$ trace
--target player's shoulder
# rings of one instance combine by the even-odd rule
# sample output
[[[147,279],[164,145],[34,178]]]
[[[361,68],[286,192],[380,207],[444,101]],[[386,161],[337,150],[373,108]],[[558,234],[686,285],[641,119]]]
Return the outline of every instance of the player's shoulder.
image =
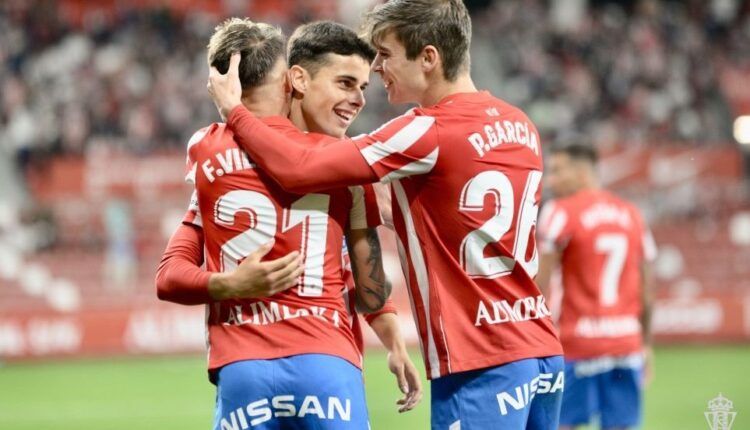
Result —
[[[188,140],[186,149],[189,154],[192,150],[200,145],[210,141],[211,139],[221,135],[227,130],[225,123],[213,123],[209,125],[201,128],[193,133]]]
[[[356,141],[369,136],[375,136],[379,139],[392,137],[398,133],[403,133],[405,138],[412,135],[420,136],[429,131],[435,123],[435,117],[425,114],[422,109],[412,108],[403,114],[391,119],[376,129],[369,133],[358,135],[351,138]]]
[[[636,214],[640,214],[640,210],[637,205],[633,202],[611,191],[607,190],[600,190],[599,193],[600,197],[612,204],[620,207]]]

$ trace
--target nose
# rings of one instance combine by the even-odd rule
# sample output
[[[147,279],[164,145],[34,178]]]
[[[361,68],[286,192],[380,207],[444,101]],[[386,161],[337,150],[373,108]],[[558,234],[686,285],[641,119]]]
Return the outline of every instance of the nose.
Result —
[[[383,61],[382,57],[380,53],[377,53],[371,65],[371,70],[374,72],[378,73],[382,73],[383,71]]]
[[[351,104],[358,109],[361,109],[366,103],[365,95],[363,90],[358,88],[359,89],[353,90],[351,95],[349,99],[350,104]]]

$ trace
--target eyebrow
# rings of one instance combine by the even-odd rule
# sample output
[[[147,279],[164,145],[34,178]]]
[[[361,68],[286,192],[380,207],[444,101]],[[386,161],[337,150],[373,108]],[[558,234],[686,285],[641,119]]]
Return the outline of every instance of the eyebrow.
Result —
[[[355,83],[359,82],[357,81],[359,80],[355,77],[350,75],[339,75],[338,74],[337,79],[343,79],[351,81]],[[363,85],[365,85],[365,86],[369,84],[369,82],[364,82]]]

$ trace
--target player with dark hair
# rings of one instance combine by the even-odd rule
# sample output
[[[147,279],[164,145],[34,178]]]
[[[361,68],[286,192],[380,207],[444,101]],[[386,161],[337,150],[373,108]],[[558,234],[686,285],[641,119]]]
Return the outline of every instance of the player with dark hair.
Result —
[[[543,295],[534,283],[538,265],[534,230],[541,193],[542,151],[537,129],[523,112],[484,91],[477,91],[470,76],[469,51],[472,21],[461,0],[394,0],[377,7],[366,16],[366,26],[378,53],[371,68],[381,76],[391,103],[413,102],[420,105],[369,134],[315,148],[305,147],[266,126],[240,104],[236,70],[210,72],[208,89],[239,144],[285,189],[298,192],[313,192],[333,187],[389,181],[392,189],[394,223],[428,375],[432,380],[432,426],[436,429],[457,428],[556,429],[564,382],[562,350]]]
[[[196,199],[184,222],[198,226],[205,232],[208,272],[226,272],[206,275],[195,272],[200,261],[200,237],[174,235],[158,271],[157,284],[161,298],[184,303],[209,302],[207,320],[209,332],[209,367],[218,387],[216,428],[299,426],[314,428],[367,428],[367,415],[360,369],[361,358],[344,298],[342,255],[343,232],[347,231],[356,286],[352,300],[361,311],[374,312],[384,306],[390,287],[384,277],[375,227],[379,218],[371,191],[369,206],[365,200],[366,190],[360,186],[303,195],[284,192],[242,153],[223,124],[215,124],[196,133],[188,145],[188,177],[197,187]],[[254,47],[241,58],[233,57],[229,62],[244,78],[243,103],[252,110],[279,115],[289,111],[289,87],[280,31],[246,20],[232,19],[219,26],[209,46],[209,64],[222,61],[227,49],[236,49],[236,45]],[[364,105],[362,91],[368,80],[369,62],[375,54],[351,30],[347,32],[355,49],[346,55],[332,54],[324,60],[331,61],[317,75],[341,83],[329,92],[333,109],[348,109],[354,118]],[[418,377],[407,357],[400,333],[390,310],[382,315],[373,315],[373,326],[391,351],[393,369],[398,375],[400,384],[409,394],[402,402],[402,409],[410,409],[419,399]],[[274,276],[258,262],[264,252],[270,256],[293,249],[301,249],[302,271],[288,267],[279,288],[300,282],[296,290],[248,289],[244,281],[257,275],[267,283]],[[265,118],[270,126],[311,145],[324,144],[325,136],[315,133],[304,134],[285,118]],[[323,71],[343,62],[344,76],[328,76]],[[248,75],[248,70],[265,75],[261,81]],[[324,117],[314,124],[331,123],[320,111],[312,114]],[[307,131],[318,131],[316,125],[299,124]],[[261,245],[272,237],[276,239],[273,247]],[[212,279],[229,280],[212,288]],[[292,103],[292,112],[304,109]]]
[[[651,295],[649,283],[649,262],[655,258],[656,251],[653,239],[636,206],[600,188],[596,170],[598,154],[590,145],[574,144],[552,148],[548,162],[547,177],[549,187],[556,199],[546,204],[540,218],[539,233],[542,245],[542,255],[538,283],[545,293],[549,293],[552,273],[559,269],[562,291],[558,323],[566,361],[566,382],[560,421],[562,430],[591,423],[597,415],[603,429],[624,429],[638,427],[641,416],[642,371],[650,373],[652,357],[650,335]]]

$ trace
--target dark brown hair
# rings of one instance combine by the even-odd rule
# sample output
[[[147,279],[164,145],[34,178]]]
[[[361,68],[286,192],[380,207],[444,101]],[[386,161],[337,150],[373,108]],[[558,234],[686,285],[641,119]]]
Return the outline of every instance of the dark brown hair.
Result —
[[[289,39],[288,50],[288,66],[299,65],[304,68],[313,76],[323,66],[327,63],[328,54],[336,54],[344,56],[357,55],[369,63],[375,58],[375,51],[365,40],[361,38],[351,29],[341,24],[329,21],[318,21],[303,25],[297,28]]]

